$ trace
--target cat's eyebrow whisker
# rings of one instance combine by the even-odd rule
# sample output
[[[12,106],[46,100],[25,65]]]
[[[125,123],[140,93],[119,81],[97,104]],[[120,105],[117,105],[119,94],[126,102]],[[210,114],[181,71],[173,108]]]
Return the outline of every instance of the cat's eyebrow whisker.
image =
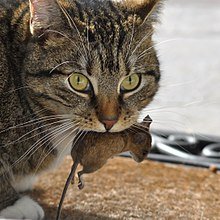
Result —
[[[142,44],[147,38],[153,34],[153,31],[150,32],[146,35],[139,41],[137,45],[132,52],[129,59],[127,63],[130,62],[131,58],[136,51]]]
[[[138,55],[137,60],[141,59],[141,58],[147,54],[147,52],[149,52],[152,48],[156,48],[155,47],[165,43],[177,40],[179,39],[175,38],[173,39],[171,39],[165,40],[155,44],[152,46],[148,48]]]
[[[136,18],[135,14],[133,14],[133,18],[132,31],[130,40],[127,52],[125,57],[126,61],[130,52],[132,43],[134,38],[135,24]]]
[[[79,37],[81,41],[81,44],[84,50],[85,54],[88,60],[88,58],[87,51],[83,42],[84,42],[81,35],[79,30],[76,25],[76,24],[72,18],[69,14],[67,10],[60,4],[59,5],[65,16],[67,18],[71,28],[76,30]]]
[[[86,35],[87,43],[88,51],[90,59],[91,59],[90,45],[89,38],[89,20],[87,20],[87,27],[86,25],[87,31],[87,37]]]
[[[64,37],[72,43],[77,49],[78,50],[85,61],[86,63],[86,59],[80,48],[80,47],[77,46],[77,45],[70,37],[63,33],[59,31],[50,29],[48,30],[46,30],[44,34],[40,35],[43,36],[45,33],[50,32],[54,33],[59,34]]]
[[[74,61],[65,61],[57,65],[53,68],[51,70],[49,73],[50,74],[55,70],[61,66],[65,64],[72,63],[74,63]]]

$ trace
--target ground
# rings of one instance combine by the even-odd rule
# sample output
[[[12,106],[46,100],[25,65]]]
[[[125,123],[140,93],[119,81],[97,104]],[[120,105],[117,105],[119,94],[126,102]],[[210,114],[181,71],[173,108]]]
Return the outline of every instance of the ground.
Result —
[[[182,219],[187,220],[194,219],[220,219],[220,214],[219,210],[220,206],[220,174],[216,174],[207,169],[195,168],[177,165],[172,165],[149,161],[145,161],[139,165],[131,159],[116,157],[113,159],[109,160],[108,164],[96,173],[85,176],[85,187],[82,191],[78,190],[77,185],[70,185],[63,207],[61,220],[88,220],[139,219]],[[32,194],[35,199],[43,206],[46,212],[46,220],[51,220],[55,219],[56,211],[64,184],[71,167],[71,160],[69,157],[57,171],[42,176],[35,189]]]

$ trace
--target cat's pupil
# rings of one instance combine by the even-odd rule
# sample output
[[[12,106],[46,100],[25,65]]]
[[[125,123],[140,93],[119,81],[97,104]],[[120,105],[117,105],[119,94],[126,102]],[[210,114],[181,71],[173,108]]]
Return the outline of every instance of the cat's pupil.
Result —
[[[80,82],[80,77],[78,75],[77,79],[77,83],[79,86]]]
[[[132,79],[130,75],[129,79],[129,83],[131,86],[132,82]]]

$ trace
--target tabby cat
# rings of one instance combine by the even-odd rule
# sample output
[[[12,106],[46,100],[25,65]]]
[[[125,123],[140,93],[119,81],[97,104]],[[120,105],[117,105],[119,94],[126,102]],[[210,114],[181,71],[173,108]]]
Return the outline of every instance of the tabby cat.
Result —
[[[152,39],[153,26],[157,19],[157,14],[160,7],[160,0],[38,0],[0,0],[0,142],[0,218],[29,219],[44,219],[44,212],[38,203],[22,193],[31,189],[36,177],[44,171],[57,165],[65,155],[70,154],[71,146],[77,141],[73,137],[83,135],[86,131],[91,130],[99,132],[118,132],[135,125],[142,109],[152,100],[159,87],[158,83],[160,78],[159,64]]]

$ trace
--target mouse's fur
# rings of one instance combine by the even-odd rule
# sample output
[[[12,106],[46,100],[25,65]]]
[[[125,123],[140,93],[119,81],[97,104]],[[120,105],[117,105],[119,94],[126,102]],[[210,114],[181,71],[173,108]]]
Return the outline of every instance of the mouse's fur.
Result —
[[[117,133],[104,133],[90,132],[81,140],[79,140],[73,148],[71,154],[73,159],[75,163],[79,163],[83,166],[82,170],[78,172],[79,182],[79,187],[81,190],[84,186],[84,184],[81,176],[85,173],[91,173],[96,171],[102,167],[106,163],[108,159],[114,156],[123,152],[130,151],[133,158],[136,162],[142,162],[146,157],[150,149],[151,145],[151,136],[149,132],[149,126],[151,122],[148,115],[148,120],[141,123],[140,128],[135,131],[127,130]]]
[[[57,220],[60,218],[61,209],[64,198],[68,187],[71,181],[73,182],[76,170],[79,164],[83,166],[82,170],[78,172],[79,182],[78,186],[80,190],[84,188],[84,183],[81,176],[85,173],[91,173],[96,171],[102,167],[106,163],[108,159],[114,156],[123,152],[130,151],[133,158],[136,162],[142,162],[146,157],[151,147],[151,136],[149,132],[149,128],[152,121],[148,115],[144,120],[139,126],[136,130],[132,130],[128,129],[124,131],[117,133],[104,133],[90,132],[76,143],[71,152],[72,157],[74,161],[71,171],[65,185],[62,195],[58,210]]]

